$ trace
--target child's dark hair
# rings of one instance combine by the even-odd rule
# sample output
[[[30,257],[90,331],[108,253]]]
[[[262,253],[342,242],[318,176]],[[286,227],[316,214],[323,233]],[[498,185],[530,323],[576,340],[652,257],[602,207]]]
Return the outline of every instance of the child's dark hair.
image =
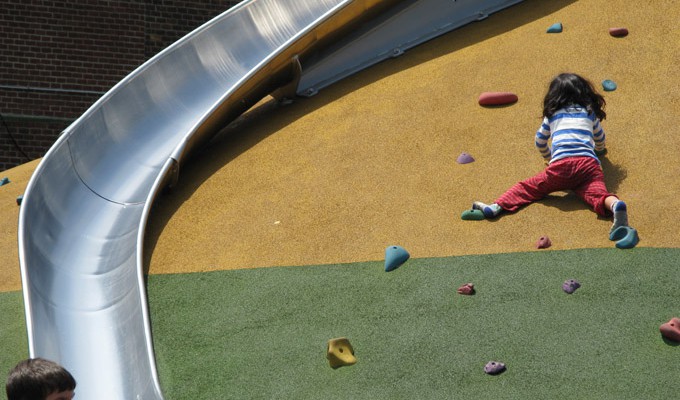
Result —
[[[553,79],[544,100],[543,117],[551,117],[557,111],[562,108],[572,105],[579,105],[586,108],[589,113],[594,113],[596,117],[603,121],[606,117],[606,113],[604,109],[606,103],[603,96],[596,91],[590,81],[576,74],[570,73],[562,73]]]
[[[52,393],[57,393],[69,390],[74,390],[76,386],[76,382],[72,375],[63,367],[56,363],[42,358],[34,358],[21,361],[15,367],[9,374],[6,385],[6,391],[8,400],[42,400]]]

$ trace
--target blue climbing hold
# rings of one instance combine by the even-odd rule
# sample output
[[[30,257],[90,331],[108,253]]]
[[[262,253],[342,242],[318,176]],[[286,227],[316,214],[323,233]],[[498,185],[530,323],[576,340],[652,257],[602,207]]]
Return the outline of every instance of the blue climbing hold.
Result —
[[[392,246],[388,246],[385,251],[385,271],[388,272],[392,271],[396,269],[403,264],[409,259],[410,255],[403,247],[394,245]]]
[[[10,181],[8,177],[2,177],[4,178],[0,179],[0,186],[2,186],[6,184],[10,183]]]
[[[616,241],[616,247],[622,249],[629,249],[635,247],[639,241],[639,237],[637,231],[633,228],[629,226],[620,226],[610,233],[610,241]]]
[[[610,80],[604,80],[602,83],[603,89],[606,91],[613,91],[617,89],[617,85],[614,81]]]
[[[547,29],[547,33],[560,33],[564,30],[563,29],[562,23],[559,22],[552,25]]]

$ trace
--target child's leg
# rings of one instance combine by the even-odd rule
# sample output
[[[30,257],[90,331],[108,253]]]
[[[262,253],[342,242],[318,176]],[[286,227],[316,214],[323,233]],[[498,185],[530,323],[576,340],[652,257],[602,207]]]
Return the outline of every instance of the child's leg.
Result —
[[[611,203],[610,208],[613,213],[613,223],[610,232],[621,226],[628,226],[627,207],[625,203],[613,195],[604,200],[606,205],[608,200],[612,197],[616,200],[609,202]]]
[[[563,183],[559,176],[556,176],[551,169],[552,164],[543,171],[532,177],[515,184],[496,200],[496,203],[503,209],[510,212],[514,212],[518,210],[522,207],[542,199],[552,192],[563,189]]]
[[[627,209],[627,205],[614,194],[609,192],[606,187],[603,172],[599,169],[592,171],[592,178],[574,190],[575,193],[591,206],[598,215],[605,216],[613,215],[613,224],[610,231],[612,231],[620,226],[628,226]]]

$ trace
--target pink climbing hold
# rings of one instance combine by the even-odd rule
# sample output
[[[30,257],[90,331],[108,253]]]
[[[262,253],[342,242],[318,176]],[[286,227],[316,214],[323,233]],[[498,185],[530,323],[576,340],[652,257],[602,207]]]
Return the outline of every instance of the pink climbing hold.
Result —
[[[459,294],[466,295],[474,295],[475,293],[474,285],[471,283],[466,283],[457,289],[457,293]]]
[[[538,249],[542,249],[549,248],[552,244],[550,239],[546,236],[541,236],[536,244],[536,248]]]
[[[518,97],[516,94],[509,92],[483,92],[479,97],[479,105],[486,106],[505,105],[514,103],[518,101]]]
[[[614,27],[609,29],[609,34],[614,37],[623,37],[627,36],[629,32],[627,28],[623,27]]]
[[[475,160],[471,155],[465,152],[462,152],[457,158],[457,163],[461,164],[465,164],[474,162]]]

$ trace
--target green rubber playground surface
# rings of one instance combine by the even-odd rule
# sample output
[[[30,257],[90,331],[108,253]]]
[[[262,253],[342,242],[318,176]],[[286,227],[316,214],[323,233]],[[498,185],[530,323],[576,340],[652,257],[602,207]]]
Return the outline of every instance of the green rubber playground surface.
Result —
[[[149,277],[149,299],[161,383],[168,399],[208,398],[255,399],[326,399],[579,398],[617,399],[664,398],[678,389],[680,347],[664,341],[657,328],[677,313],[677,284],[680,272],[676,265],[680,249],[637,249],[626,251],[611,249],[540,252],[444,258],[412,259],[398,269],[387,274],[381,262],[226,271],[197,274],[155,275]],[[325,357],[327,340],[346,336],[354,346],[357,364],[332,370]],[[509,369],[499,376],[487,376],[482,368],[490,360],[505,362]],[[573,277],[583,285],[571,296],[562,291],[562,282]],[[473,296],[458,295],[455,290],[466,282],[473,282],[477,291]]]
[[[662,339],[658,327],[677,313],[680,249],[637,248],[632,250],[599,249],[413,259],[388,274],[381,262],[239,270],[149,276],[148,292],[157,361],[162,386],[167,399],[370,399],[533,398],[664,399],[679,390],[680,346]],[[21,295],[17,292],[0,293],[2,371],[8,371],[27,352]],[[347,336],[354,348],[357,364],[332,370],[325,356],[328,339]],[[486,375],[482,368],[490,360],[505,362],[508,370],[497,376]],[[576,279],[583,285],[572,295],[564,293],[561,286],[566,279]],[[456,294],[456,288],[471,281],[477,290],[473,297]]]

